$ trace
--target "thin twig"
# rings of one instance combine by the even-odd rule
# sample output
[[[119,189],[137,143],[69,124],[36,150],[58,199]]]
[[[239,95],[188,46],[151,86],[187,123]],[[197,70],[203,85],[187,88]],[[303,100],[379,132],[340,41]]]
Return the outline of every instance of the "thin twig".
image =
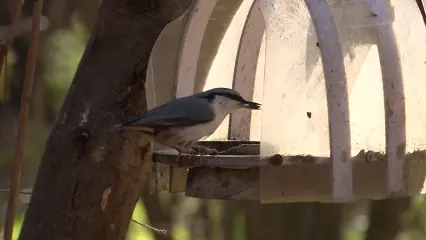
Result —
[[[426,26],[426,14],[423,4],[422,0],[416,0],[417,5],[422,16],[423,21]]]
[[[137,224],[147,228],[155,232],[166,235],[168,233],[167,230],[156,228],[152,226],[142,223],[137,221],[132,218],[131,221],[132,221]],[[9,189],[0,189],[0,193],[9,193],[12,191]],[[18,191],[19,194],[32,195],[32,192],[22,191]]]
[[[12,190],[6,189],[0,189],[0,193],[10,193],[11,191]],[[32,192],[18,191],[19,195],[20,194],[32,195]]]
[[[4,86],[1,86],[2,91],[0,97],[0,103],[3,102],[7,102],[8,100],[8,88],[9,84],[8,73],[8,67],[7,63],[8,63],[7,53],[4,57],[5,60],[2,62],[5,64],[4,73],[4,78],[2,84]],[[1,65],[0,67],[0,77],[1,75]],[[0,48],[2,47],[1,45]]]
[[[133,219],[130,220],[134,222],[137,224],[145,227],[151,230],[161,234],[167,235],[167,231],[163,229],[159,229],[143,223],[141,223]]]
[[[32,33],[31,31],[30,43],[28,53],[28,58],[26,68],[23,92],[21,98],[21,104],[19,118],[19,126],[13,161],[13,169],[11,178],[12,178],[10,186],[11,192],[9,197],[6,222],[4,228],[4,240],[12,240],[14,219],[18,201],[22,162],[24,143],[32,95],[35,66],[40,30],[40,24],[42,12],[43,0],[39,0],[34,3],[33,10]]]
[[[218,154],[222,154],[227,152],[231,152],[229,151],[240,148],[244,146],[247,146],[251,144],[241,144],[236,146],[235,146],[224,150],[219,152],[218,153]]]
[[[226,153],[232,151],[232,150],[240,148],[244,146],[248,146],[251,144],[242,144],[232,147],[229,148],[222,151],[217,151],[217,150],[213,148],[209,148],[202,145],[193,145],[192,148],[204,148],[202,149],[209,151],[211,151],[215,154],[207,154],[210,155],[214,155]],[[198,155],[202,155],[204,154],[200,154]]]
[[[19,21],[20,21],[22,5],[23,5],[23,0],[19,0],[18,2],[17,0],[17,5],[13,16],[12,17],[11,22],[10,29],[6,38],[4,42],[5,43],[0,43],[0,73],[1,71],[3,66],[8,52],[8,50],[15,35]]]

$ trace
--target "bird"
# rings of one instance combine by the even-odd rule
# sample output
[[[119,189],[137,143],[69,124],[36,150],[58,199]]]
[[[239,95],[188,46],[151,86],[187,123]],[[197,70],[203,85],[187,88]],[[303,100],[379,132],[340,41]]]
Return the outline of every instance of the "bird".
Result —
[[[226,117],[231,113],[239,109],[260,110],[262,104],[246,100],[236,91],[232,89],[223,88],[215,88],[188,96],[175,99],[171,101],[152,109],[142,116],[134,118],[119,124],[114,125],[110,129],[115,131],[120,130],[130,130],[142,133],[148,136],[154,142],[173,148],[178,151],[178,157],[185,152],[191,152],[195,147],[203,149],[209,153],[216,151],[199,145],[195,145],[196,142],[213,134]]]

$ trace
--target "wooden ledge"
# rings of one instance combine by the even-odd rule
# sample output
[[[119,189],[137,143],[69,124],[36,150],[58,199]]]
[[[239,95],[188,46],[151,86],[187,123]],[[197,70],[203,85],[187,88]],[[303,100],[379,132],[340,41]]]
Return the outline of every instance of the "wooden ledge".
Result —
[[[206,156],[183,154],[179,161],[179,167],[184,167],[189,169],[186,181],[186,196],[204,199],[240,200],[255,200],[264,203],[289,202],[333,202],[333,178],[332,165],[328,157],[302,156],[284,156],[280,155],[266,156],[259,156],[260,148],[260,142],[221,141],[201,142],[206,147],[215,148],[220,152],[230,148],[226,155],[204,155]],[[382,153],[367,151],[362,151],[352,158],[353,189],[354,195],[349,201],[360,199],[383,199],[404,196],[415,196],[425,192],[424,183],[426,172],[426,151],[418,151],[406,154],[404,171],[406,190],[402,192],[389,194],[389,186],[388,165],[386,155]],[[177,154],[172,152],[161,151],[154,154],[154,161],[173,165],[177,165]]]
[[[275,166],[280,166],[296,164],[318,164],[327,163],[331,160],[327,157],[323,157],[308,155],[302,155],[288,156],[276,154],[271,156],[260,156],[260,142],[256,141],[239,141],[232,140],[228,141],[200,141],[199,144],[206,147],[215,149],[220,153],[216,155],[182,154],[180,157],[178,162],[177,152],[174,150],[165,150],[153,152],[153,162],[161,163],[176,167],[189,168],[206,166],[204,167],[214,167],[234,169]],[[364,162],[385,161],[385,155],[382,153],[362,150],[355,156],[350,159],[354,162],[359,161]],[[419,151],[417,154],[421,154]]]
[[[321,163],[312,163],[290,164],[279,166],[258,167],[247,169],[232,169],[201,167],[196,167],[189,170],[186,186],[186,196],[207,199],[238,200],[255,200],[265,203],[290,202],[333,202],[332,189],[332,165],[326,161]],[[426,173],[426,155],[425,151],[406,154],[406,163],[404,171],[406,179],[406,192],[393,194],[388,194],[388,184],[387,163],[384,156],[377,158],[378,154],[371,154],[373,161],[353,161],[353,183],[354,195],[351,200],[366,199],[383,199],[404,196],[413,196],[425,193],[424,184]]]
[[[220,154],[214,155],[184,154],[181,155],[178,162],[177,152],[173,150],[156,151],[153,155],[153,161],[159,163],[163,163],[174,167],[189,168],[202,166],[228,168],[247,168],[256,167],[265,161],[260,161],[259,155],[260,151],[260,142],[256,141],[235,141],[232,140],[228,141],[200,141],[199,144],[208,148],[216,149]]]

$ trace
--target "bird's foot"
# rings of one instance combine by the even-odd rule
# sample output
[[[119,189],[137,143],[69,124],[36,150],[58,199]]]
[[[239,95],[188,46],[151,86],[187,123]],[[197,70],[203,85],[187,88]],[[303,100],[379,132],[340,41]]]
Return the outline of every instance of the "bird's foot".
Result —
[[[192,146],[192,149],[196,149],[196,152],[200,154],[201,155],[217,155],[218,153],[218,151],[216,149],[212,148],[205,147],[200,145],[196,145]]]
[[[206,150],[205,148],[206,154],[211,155],[217,155],[219,153],[218,150],[217,150],[213,148],[206,148]]]
[[[178,154],[176,160],[176,162],[177,166],[182,167],[183,165],[182,153],[183,154],[193,155],[198,154],[197,150],[190,148],[179,146],[173,146],[174,149],[177,150]]]
[[[180,148],[182,147],[176,146],[172,146],[178,153],[175,161],[178,166],[181,166],[182,165],[181,161],[181,157],[183,151],[184,153],[184,149]]]
[[[192,155],[197,154],[197,151],[195,149],[189,148],[191,149],[186,149],[184,152],[184,153]]]

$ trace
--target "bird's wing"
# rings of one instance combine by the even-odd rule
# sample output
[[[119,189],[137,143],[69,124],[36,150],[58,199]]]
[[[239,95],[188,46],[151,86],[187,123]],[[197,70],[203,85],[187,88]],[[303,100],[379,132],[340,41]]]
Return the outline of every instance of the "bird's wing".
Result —
[[[133,119],[122,124],[122,127],[148,127],[156,129],[161,128],[175,126],[190,126],[211,121],[214,119],[214,112],[207,100],[198,98],[182,98],[170,102],[153,109],[146,114],[145,116]]]

